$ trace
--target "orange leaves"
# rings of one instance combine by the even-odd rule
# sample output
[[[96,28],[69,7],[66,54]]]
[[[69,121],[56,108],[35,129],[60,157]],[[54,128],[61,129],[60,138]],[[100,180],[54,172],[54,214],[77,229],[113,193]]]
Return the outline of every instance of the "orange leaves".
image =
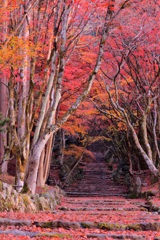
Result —
[[[95,64],[96,57],[97,55],[95,53],[91,52],[81,52],[81,58],[84,62],[93,64],[94,62]]]
[[[20,4],[23,4],[24,1],[20,0],[15,0],[7,1],[3,1],[1,0],[0,2],[0,6],[5,9],[6,12],[11,12],[18,8],[19,8]]]
[[[0,51],[0,63],[2,67],[4,66],[6,67],[7,65],[18,66],[20,62],[21,62],[23,57],[19,53],[19,49],[22,48],[20,49],[24,48],[24,42],[20,39],[17,37],[13,37],[9,44],[7,48],[2,48]]]
[[[76,120],[76,117],[74,122],[73,120],[71,124],[70,121],[66,124],[63,125],[63,129],[64,129],[69,133],[72,135],[74,135],[76,133],[83,134],[81,135],[85,134],[85,128],[84,130],[83,126],[79,125]]]
[[[66,156],[71,157],[71,156],[77,159],[80,158],[84,151],[84,148],[79,146],[74,145],[70,145],[70,147],[69,148],[64,150],[65,157]]]

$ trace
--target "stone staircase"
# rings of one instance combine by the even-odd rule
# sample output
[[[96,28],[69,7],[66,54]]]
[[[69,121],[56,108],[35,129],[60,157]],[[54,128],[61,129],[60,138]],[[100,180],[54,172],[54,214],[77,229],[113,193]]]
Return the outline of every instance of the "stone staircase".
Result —
[[[51,239],[78,240],[92,239],[103,240],[121,239],[140,240],[160,240],[160,201],[156,203],[159,204],[154,212],[148,212],[148,203],[145,199],[132,199],[126,198],[127,190],[123,183],[122,178],[116,185],[112,179],[112,173],[107,167],[102,155],[99,153],[95,155],[95,160],[83,166],[83,178],[70,186],[65,186],[66,195],[61,198],[61,202],[53,212],[41,212],[33,215],[25,213],[25,219],[20,219],[20,217],[16,220],[8,213],[5,214],[5,218],[0,218],[0,239],[5,239],[10,240],[17,239],[31,239],[29,238],[40,240],[40,239],[47,240]]]
[[[125,196],[127,193],[127,189],[124,185],[123,178],[121,177],[118,182],[118,183],[115,184],[112,178],[112,172],[108,167],[106,163],[102,154],[100,153],[95,153],[95,159],[90,162],[85,164],[83,168],[83,172],[82,179],[79,180],[70,186],[64,187],[65,193],[66,191],[67,196],[76,196],[74,197],[83,196],[100,196],[98,197],[107,196]]]
[[[160,215],[156,212],[148,212],[145,207],[145,200],[141,199],[127,199],[122,196],[94,197],[68,197],[66,196],[61,199],[61,203],[52,213],[42,212],[33,216],[29,213],[28,218],[26,212],[24,219],[12,219],[12,215],[8,213],[6,216],[10,216],[10,218],[0,218],[0,239],[13,240],[24,239],[47,240],[51,239],[78,240],[92,239],[103,240],[121,239],[142,240],[160,240]]]
[[[75,231],[83,230],[83,238],[78,238],[78,234],[76,239],[117,239],[129,239],[142,240],[140,239],[156,240],[160,239],[160,217],[158,212],[148,212],[145,206],[145,199],[127,199],[123,196],[93,197],[73,197],[64,197],[60,205],[55,212],[57,215],[58,220],[54,223],[56,227],[67,229],[71,229]]]

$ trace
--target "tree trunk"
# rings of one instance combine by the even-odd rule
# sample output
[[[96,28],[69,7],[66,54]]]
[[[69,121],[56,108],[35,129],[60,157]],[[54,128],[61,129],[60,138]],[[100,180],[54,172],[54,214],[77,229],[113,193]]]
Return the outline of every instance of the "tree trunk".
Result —
[[[139,140],[135,131],[132,125],[130,125],[131,130],[134,141],[136,145],[136,146],[140,152],[147,165],[149,169],[153,174],[154,176],[158,176],[158,170],[155,166],[152,160],[143,149],[141,145],[140,144]]]
[[[22,161],[21,157],[17,157],[16,162],[16,177],[15,181],[16,185],[16,189],[19,193],[22,189],[24,184],[24,166],[21,165],[21,161]]]
[[[26,176],[25,177],[25,183],[22,192],[29,193],[30,193],[34,194],[36,189],[37,181],[37,177],[40,161],[41,155],[43,150],[44,150],[45,143],[46,142],[36,143],[30,154],[29,159],[28,168],[28,172]]]
[[[8,92],[7,85],[8,85],[6,77],[4,73],[2,71],[1,75],[0,84],[0,112],[2,112],[3,116],[6,117],[7,117],[8,101]],[[3,161],[3,159],[5,152],[5,146],[7,146],[7,132],[3,132],[1,133],[0,134],[0,158],[1,170],[2,173],[7,173],[7,167],[8,163],[7,161]],[[4,21],[3,18],[1,19],[3,23],[1,33],[2,33],[2,37],[1,41],[4,42],[5,42],[7,34],[7,26],[5,18],[5,14],[4,15]],[[2,3],[2,8],[4,12],[5,13],[6,5],[7,7],[8,0],[3,0]]]
[[[45,148],[46,148],[46,149],[42,151],[38,173],[37,180],[37,186],[44,187],[45,184],[47,180],[49,174],[51,159],[52,152],[53,138],[53,133],[52,135],[48,141]]]
[[[143,148],[140,142],[137,134],[127,114],[127,113],[124,108],[119,105],[118,100],[118,89],[116,88],[117,99],[116,103],[113,99],[108,89],[107,88],[108,95],[109,93],[110,100],[114,108],[115,109],[119,112],[125,121],[127,126],[130,130],[135,144],[141,155],[145,161],[149,169],[153,175],[157,177],[159,172],[155,165],[154,164],[152,158],[152,154],[151,147],[150,147],[147,135],[146,122],[146,115],[143,114],[142,123],[143,137],[144,143],[146,150],[146,152]]]
[[[41,155],[40,162],[38,171],[37,182],[37,186],[42,187],[44,187],[44,183],[45,185],[44,180],[44,176],[43,178],[44,174],[44,164],[45,154],[45,150],[44,148]]]
[[[24,44],[23,52],[21,52],[23,59],[21,67],[19,71],[19,74],[22,81],[19,84],[19,92],[18,119],[18,129],[17,127],[18,138],[20,142],[21,154],[21,160],[20,158],[16,159],[17,163],[16,164],[16,187],[17,185],[16,190],[20,192],[21,191],[23,187],[24,181],[25,170],[28,158],[29,152],[29,146],[28,145],[30,141],[27,140],[26,133],[27,128],[26,120],[27,122],[26,116],[26,112],[29,89],[28,72],[28,67],[29,59],[28,54],[27,45]],[[28,24],[27,21],[29,21],[29,15],[28,15],[24,22],[20,36],[21,37],[23,37],[25,41],[27,41],[29,36]],[[29,0],[25,1],[25,6],[21,6],[23,12],[24,7],[26,11],[28,1]]]
[[[7,82],[5,76],[3,76],[3,79],[0,84],[0,112],[2,112],[2,114],[5,118],[7,115],[8,104],[8,100],[7,87],[4,85],[8,83]],[[4,156],[5,152],[5,146],[7,146],[7,134],[6,129],[4,129],[5,131],[0,133],[0,163],[2,163],[1,168],[1,172],[3,173],[7,173],[7,167],[8,163],[7,161],[3,161]]]
[[[61,144],[60,149],[61,147],[60,152],[61,156],[60,157],[60,165],[62,166],[64,162],[64,157],[65,143],[65,132],[62,128],[61,130]]]

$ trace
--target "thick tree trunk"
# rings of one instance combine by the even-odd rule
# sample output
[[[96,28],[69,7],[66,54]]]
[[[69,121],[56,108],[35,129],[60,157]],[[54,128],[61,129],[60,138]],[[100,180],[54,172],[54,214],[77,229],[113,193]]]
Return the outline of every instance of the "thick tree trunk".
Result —
[[[7,87],[5,86],[7,83],[5,76],[3,76],[3,79],[0,84],[0,112],[2,112],[2,114],[5,118],[7,116],[8,102],[8,98]],[[5,131],[6,132],[1,132],[0,135],[0,163],[2,163],[1,168],[1,172],[3,173],[7,173],[7,167],[8,163],[7,161],[3,161],[4,156],[5,152],[5,146],[7,146],[7,132]]]
[[[32,150],[29,157],[28,172],[26,176],[25,176],[26,178],[24,186],[22,192],[28,192],[34,194],[36,189],[37,181],[37,177],[40,161],[41,156],[43,149],[44,151],[45,142],[40,142],[42,143],[37,143]]]
[[[8,103],[8,92],[7,85],[8,85],[6,77],[4,73],[1,73],[0,84],[0,113],[1,111],[4,117],[8,116],[7,115]],[[2,132],[1,134],[0,132],[0,158],[1,170],[2,173],[7,173],[7,167],[8,163],[7,161],[3,161],[4,156],[5,152],[5,146],[7,146],[7,134],[6,132]],[[7,32],[7,26],[5,18],[5,14],[4,15],[4,20],[2,16],[1,22],[2,21],[3,22],[1,31],[2,35],[2,37],[1,41],[3,42],[6,40]],[[8,2],[8,0],[3,0],[2,2],[2,6],[1,6],[4,12],[5,13],[5,10],[7,6]]]

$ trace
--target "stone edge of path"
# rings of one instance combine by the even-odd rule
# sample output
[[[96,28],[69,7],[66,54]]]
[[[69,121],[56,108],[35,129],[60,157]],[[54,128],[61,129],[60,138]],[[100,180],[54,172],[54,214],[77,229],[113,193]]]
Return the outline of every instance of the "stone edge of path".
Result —
[[[119,230],[126,230],[145,231],[150,231],[148,230],[155,231],[160,231],[160,222],[144,222],[138,223],[126,224],[107,222],[97,222],[99,223],[87,221],[77,222],[72,222],[59,220],[42,222],[38,221],[23,220],[19,220],[4,218],[0,218],[0,226],[31,226],[35,225],[37,227],[54,229],[55,228],[74,229],[82,228],[97,229],[118,231]]]

